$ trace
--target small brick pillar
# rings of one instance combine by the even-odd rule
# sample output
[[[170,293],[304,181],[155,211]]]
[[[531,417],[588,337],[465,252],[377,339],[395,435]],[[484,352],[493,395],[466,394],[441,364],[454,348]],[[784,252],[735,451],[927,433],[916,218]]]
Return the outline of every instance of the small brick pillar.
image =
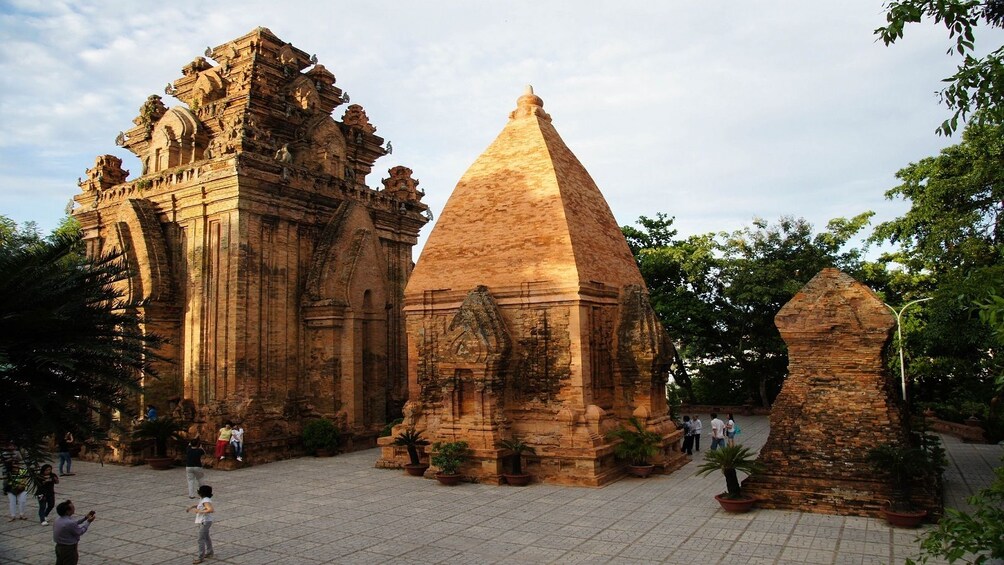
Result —
[[[835,268],[823,269],[784,306],[775,317],[775,323],[788,346],[789,374],[770,413],[770,434],[758,458],[767,470],[744,481],[744,492],[761,498],[760,507],[833,514],[875,516],[891,495],[890,484],[878,477],[867,461],[868,450],[884,443],[904,444],[909,438],[898,393],[898,381],[888,374],[883,354],[896,322],[893,315],[870,289]]]

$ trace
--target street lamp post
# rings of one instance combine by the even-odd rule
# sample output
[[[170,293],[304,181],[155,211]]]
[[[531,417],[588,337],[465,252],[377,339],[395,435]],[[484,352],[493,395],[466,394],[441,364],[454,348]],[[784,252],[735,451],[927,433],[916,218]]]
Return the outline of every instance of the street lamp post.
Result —
[[[901,317],[903,313],[909,306],[933,299],[930,297],[910,301],[899,309],[898,313],[893,307],[888,304],[883,303],[891,310],[896,318],[897,326],[897,336],[899,352],[902,392],[903,399],[906,403],[907,396],[903,346],[902,341],[902,332]]]

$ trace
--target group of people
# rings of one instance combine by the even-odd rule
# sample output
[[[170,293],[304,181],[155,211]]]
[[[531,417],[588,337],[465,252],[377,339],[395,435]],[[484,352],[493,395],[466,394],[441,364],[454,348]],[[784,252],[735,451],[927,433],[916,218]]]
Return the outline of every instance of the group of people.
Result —
[[[65,500],[57,505],[55,501],[55,485],[60,483],[59,476],[72,476],[70,451],[74,442],[72,434],[68,432],[58,436],[56,442],[59,461],[59,474],[55,472],[51,464],[44,464],[38,470],[35,480],[35,494],[39,503],[38,517],[41,525],[49,526],[48,516],[54,508],[58,517],[52,525],[57,565],[76,565],[79,559],[78,545],[81,538],[97,515],[93,510],[82,517],[75,516],[75,506],[71,500]],[[213,488],[203,483],[204,473],[202,461],[206,454],[197,438],[189,442],[185,456],[189,499],[200,499],[187,508],[185,512],[194,512],[198,531],[198,553],[193,563],[202,563],[205,559],[213,556],[213,547],[209,532],[213,521],[214,507],[212,502]],[[26,520],[26,503],[32,480],[32,474],[15,443],[8,440],[0,453],[3,466],[3,490],[9,501],[10,509],[9,521]],[[227,422],[220,430],[216,447],[216,455],[221,460],[225,458],[228,444],[238,461],[242,461],[244,453],[244,427]],[[150,405],[145,415],[148,420],[156,419],[156,408]]]
[[[40,467],[35,475],[35,495],[39,503],[38,518],[41,526],[50,526],[49,516],[54,508],[58,517],[52,525],[57,565],[76,565],[78,561],[78,553],[77,546],[80,538],[95,517],[96,512],[92,511],[79,520],[73,517],[75,510],[73,503],[69,500],[55,504],[55,485],[60,483],[60,476],[72,476],[70,450],[75,440],[71,432],[56,435],[57,452],[59,459],[59,475],[55,472],[52,465],[47,463]],[[9,521],[27,520],[26,509],[28,494],[32,480],[32,474],[25,460],[15,442],[8,441],[0,453],[3,469],[3,490],[9,501]]]
[[[215,456],[221,461],[225,459],[226,455],[226,450],[229,445],[237,461],[243,461],[244,449],[244,435],[245,431],[240,424],[235,425],[230,422],[226,422],[222,428],[220,428],[215,448]]]
[[[721,446],[727,445],[731,446],[735,445],[735,437],[741,432],[741,428],[736,422],[732,413],[728,413],[726,421],[721,420],[716,413],[711,413],[711,450],[716,450]],[[703,426],[699,416],[683,415],[682,422],[684,436],[681,450],[688,455],[693,455],[693,451],[700,451],[700,442]]]
[[[0,453],[3,469],[3,491],[9,501],[9,516],[8,521],[27,520],[27,501],[32,475],[14,441],[8,441]],[[71,468],[72,462],[70,450],[75,441],[71,432],[66,432],[57,436],[57,451],[59,462],[59,471],[58,476],[50,463],[42,465],[37,471],[35,494],[39,504],[38,515],[40,525],[49,526],[48,516],[55,506],[55,485],[59,483],[59,477],[72,476]]]

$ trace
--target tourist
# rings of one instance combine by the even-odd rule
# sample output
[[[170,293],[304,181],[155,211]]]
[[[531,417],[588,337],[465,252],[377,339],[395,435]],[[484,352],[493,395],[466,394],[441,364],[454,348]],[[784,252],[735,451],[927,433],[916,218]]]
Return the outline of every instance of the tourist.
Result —
[[[712,413],[711,430],[712,428],[712,438],[711,449],[712,451],[716,450],[719,446],[723,446],[725,441],[725,424],[722,420],[718,418],[717,413]]]
[[[191,440],[186,449],[186,475],[188,487],[188,496],[190,500],[196,498],[197,492],[202,485],[202,480],[204,473],[202,458],[206,455],[205,451],[201,446],[197,438]]]
[[[732,413],[728,413],[726,423],[725,430],[727,441],[727,446],[734,446],[735,444],[734,437],[735,439],[735,428],[736,424]]]
[[[736,418],[732,417],[732,412],[729,412],[729,417],[725,423],[725,436],[728,440],[727,444],[731,447],[736,445],[736,431],[738,427],[736,424]]]
[[[237,461],[243,461],[243,444],[245,431],[241,424],[236,424],[231,431],[230,443],[232,451],[235,456]]]
[[[220,428],[218,438],[215,449],[215,455],[220,461],[225,460],[226,448],[229,443],[232,436],[232,426],[230,422],[226,422],[224,427]]]
[[[57,452],[59,463],[59,476],[72,476],[71,467],[71,455],[70,451],[74,443],[74,437],[70,431],[67,431],[58,437],[57,442]]]
[[[694,439],[693,429],[690,415],[683,415],[683,426],[684,436],[682,448],[682,451],[688,455],[692,455],[694,451],[692,451]]]
[[[156,407],[152,404],[147,404],[146,419],[148,421],[156,421],[158,416]]]
[[[3,491],[9,500],[9,521],[13,522],[18,519],[27,520],[26,512],[27,490],[30,480],[30,475],[14,443],[9,441],[2,455],[4,473],[3,484]]]
[[[700,451],[700,442],[702,431],[702,422],[699,417],[699,415],[695,415],[693,418],[694,447],[695,451]]]
[[[53,471],[52,464],[44,464],[40,470],[38,480],[38,486],[36,495],[39,505],[39,509],[38,514],[41,526],[45,526],[49,525],[47,517],[53,509],[55,505],[55,484],[59,484],[59,478]]]
[[[213,495],[212,487],[208,485],[201,485],[198,490],[198,495],[203,498],[198,503],[187,508],[185,512],[195,511],[196,515],[195,522],[198,526],[198,539],[197,544],[198,550],[198,554],[197,558],[193,560],[193,564],[203,563],[204,559],[214,556],[212,543],[210,536],[210,528],[213,522],[213,515],[214,509],[211,499]]]
[[[55,543],[56,565],[77,565],[79,559],[78,544],[81,537],[88,529],[89,525],[94,521],[96,513],[92,510],[85,517],[77,520],[72,517],[75,511],[72,501],[67,500],[55,506],[58,517],[53,526],[53,539]]]

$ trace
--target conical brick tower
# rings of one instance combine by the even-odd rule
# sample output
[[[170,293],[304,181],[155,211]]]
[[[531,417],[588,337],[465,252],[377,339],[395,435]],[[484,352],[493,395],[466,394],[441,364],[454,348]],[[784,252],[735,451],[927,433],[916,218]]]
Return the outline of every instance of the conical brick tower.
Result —
[[[475,460],[464,472],[481,480],[497,481],[507,454],[498,448],[499,440],[517,438],[535,447],[528,470],[541,481],[598,486],[621,475],[604,432],[636,415],[648,429],[662,433],[665,442],[657,462],[670,471],[683,461],[675,446],[679,435],[667,416],[665,388],[673,348],[650,307],[643,279],[612,213],[595,183],[555,130],[540,98],[528,87],[501,133],[462,177],[451,196],[420,257],[404,294],[408,340],[409,402],[405,408],[405,422],[395,432],[414,426],[432,440],[466,440],[474,450]],[[401,462],[402,454],[388,445],[379,464],[391,467]]]

